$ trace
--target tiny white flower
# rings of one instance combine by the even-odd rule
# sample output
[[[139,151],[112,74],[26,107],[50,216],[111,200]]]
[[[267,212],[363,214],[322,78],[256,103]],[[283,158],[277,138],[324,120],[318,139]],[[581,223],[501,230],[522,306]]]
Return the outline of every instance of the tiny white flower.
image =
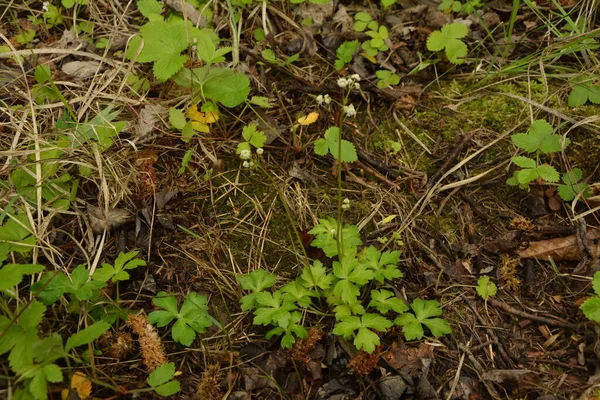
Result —
[[[350,205],[348,204],[344,204],[341,206],[342,210],[348,210],[350,207]]]
[[[49,8],[50,2],[46,1],[44,3],[43,1],[42,9],[44,12],[48,12],[49,10]]]
[[[324,96],[322,95],[318,95],[316,99],[317,103],[320,105],[322,105],[323,104],[325,100],[324,101]]]
[[[336,229],[335,228],[331,228],[330,230],[330,234],[334,235],[336,233]]]
[[[359,83],[354,83],[354,88],[358,90],[361,88]]]
[[[331,98],[327,93],[326,95],[324,95],[323,99],[325,103],[325,104],[329,105],[330,104],[332,99]]]
[[[251,151],[249,150],[242,150],[239,155],[239,158],[242,160],[249,160],[251,157]]]
[[[342,77],[337,80],[337,85],[341,88],[346,88],[348,86],[349,82],[347,79]]]
[[[249,161],[248,163],[248,167],[251,168],[255,166],[253,165],[255,165],[253,161]]]
[[[250,167],[250,163],[248,161],[244,161],[242,164],[243,168],[248,168]]]
[[[343,203],[345,204],[349,204],[350,202],[351,201],[347,198],[344,198]]]
[[[357,113],[353,104],[349,104],[351,105],[345,106],[344,105],[343,110],[346,115],[350,117],[354,116]]]
[[[350,76],[351,79],[355,82],[361,81],[360,80],[360,76],[358,74],[354,74]]]
[[[258,155],[262,155],[264,153],[264,149],[262,148],[258,148],[256,151],[256,152]]]

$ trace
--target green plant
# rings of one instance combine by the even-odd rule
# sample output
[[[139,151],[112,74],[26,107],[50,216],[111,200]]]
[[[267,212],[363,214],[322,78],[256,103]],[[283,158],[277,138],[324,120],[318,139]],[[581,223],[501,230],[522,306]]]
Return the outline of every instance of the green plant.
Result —
[[[330,153],[336,160],[344,162],[353,162],[359,160],[354,145],[350,142],[344,139],[340,139],[340,132],[338,127],[330,127],[326,132],[323,138],[318,139],[315,143],[315,154],[323,156]],[[339,149],[341,144],[341,152]]]
[[[327,267],[317,260],[305,267],[296,279],[277,290],[270,290],[275,284],[275,276],[261,269],[237,278],[243,290],[251,291],[241,299],[242,311],[254,311],[254,324],[274,327],[267,333],[267,337],[282,336],[281,347],[290,348],[297,338],[305,338],[308,330],[300,323],[306,313],[327,313],[329,309],[334,313],[335,325],[333,333],[352,339],[356,347],[371,353],[380,342],[377,332],[384,332],[395,324],[386,316],[391,313],[402,314],[410,308],[391,291],[375,289],[378,285],[403,276],[397,266],[401,251],[381,251],[371,245],[358,251],[362,242],[355,225],[345,225],[340,236],[336,234],[338,223],[334,218],[322,219],[309,233],[316,235],[311,245],[322,249],[328,257],[334,258],[331,267]],[[398,325],[406,325],[405,332],[407,339],[423,337],[423,329],[419,328],[421,323],[429,327],[434,337],[451,331],[444,319],[429,317],[440,315],[442,311],[437,302],[428,302],[423,306],[416,300],[413,306],[415,315],[394,321]],[[323,299],[328,304],[323,309]]]
[[[464,62],[463,58],[467,55],[468,51],[467,46],[461,39],[467,35],[468,31],[467,26],[461,23],[453,23],[449,24],[445,24],[440,30],[435,30],[429,35],[426,46],[429,51],[440,51],[445,50],[445,53],[449,61],[454,64],[461,64]]]
[[[593,295],[580,305],[580,308],[586,317],[590,320],[596,322],[600,322],[600,272],[595,272],[592,282],[592,286],[594,291],[594,295]]]
[[[343,69],[345,65],[352,61],[353,56],[358,46],[358,40],[352,41],[346,41],[341,44],[336,50],[336,54],[335,67],[338,71]]]
[[[354,26],[355,31],[359,32],[363,32],[372,38],[361,43],[361,47],[369,57],[373,58],[381,51],[386,51],[390,48],[385,43],[386,39],[388,39],[389,35],[388,29],[382,25],[381,26],[375,21],[371,15],[365,12],[357,12],[354,17],[355,21]]]
[[[429,300],[415,299],[410,306],[414,314],[410,313],[405,313],[396,318],[394,323],[401,326],[407,340],[420,339],[424,336],[423,324],[427,327],[435,337],[451,333],[451,329],[447,321],[441,318],[432,318],[442,314],[440,303],[434,300]]]
[[[463,3],[461,1],[453,0],[443,0],[438,7],[440,11],[450,11],[458,13],[462,10],[466,14],[472,14],[478,8],[482,7],[484,4],[479,0],[468,0]]]
[[[527,133],[514,134],[510,137],[516,146],[528,153],[534,153],[536,159],[523,156],[516,156],[511,159],[514,164],[521,168],[513,173],[512,177],[507,180],[507,184],[527,188],[532,181],[543,181],[553,183],[558,182],[561,177],[554,167],[540,161],[541,156],[558,152],[563,150],[570,144],[570,140],[554,133],[554,128],[544,120],[536,120],[531,125]],[[589,195],[588,184],[578,183],[582,176],[582,171],[576,168],[563,174],[562,178],[563,184],[558,185],[558,193],[564,201],[571,201],[577,194],[582,193],[584,197]]]
[[[568,107],[575,107],[583,105],[589,101],[594,104],[600,104],[600,85],[596,84],[592,84],[590,80],[584,78],[580,78],[572,81],[572,90],[568,97]]]
[[[476,290],[478,294],[482,298],[487,301],[491,297],[496,295],[497,291],[497,287],[494,282],[491,282],[489,276],[481,276],[478,280]]]
[[[154,390],[158,395],[165,397],[173,395],[179,392],[180,388],[179,382],[173,379],[175,375],[175,364],[171,362],[160,366],[150,373],[147,382]]]
[[[399,84],[401,78],[397,75],[388,70],[376,70],[376,75],[379,80],[377,83],[377,86],[382,89]]]
[[[202,333],[214,323],[208,312],[207,301],[206,297],[193,292],[189,293],[183,303],[179,310],[177,296],[164,292],[160,292],[153,298],[152,302],[155,306],[164,309],[151,312],[148,316],[148,322],[155,324],[159,327],[163,327],[176,320],[171,330],[171,335],[173,340],[186,346],[190,345],[196,337],[196,333]]]

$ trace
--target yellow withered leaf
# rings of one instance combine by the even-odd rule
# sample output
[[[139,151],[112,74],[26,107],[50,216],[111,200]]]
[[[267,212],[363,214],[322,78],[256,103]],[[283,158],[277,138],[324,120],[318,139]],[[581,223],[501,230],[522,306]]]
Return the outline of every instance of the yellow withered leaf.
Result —
[[[396,218],[398,216],[393,214],[384,218],[380,223],[381,225],[386,224],[390,222]]]
[[[86,399],[91,396],[92,388],[92,383],[86,377],[83,373],[79,372],[75,372],[72,377],[70,387],[71,391],[75,391],[80,399]],[[61,399],[66,400],[69,398],[69,390],[64,388],[61,392]]]
[[[196,131],[205,133],[209,133],[209,125],[219,120],[219,116],[218,112],[209,111],[205,113],[198,110],[197,104],[188,107],[186,111],[186,115],[192,124],[192,128]]]
[[[318,119],[319,115],[320,114],[316,112],[312,112],[308,114],[308,115],[300,117],[297,121],[299,124],[304,126],[309,125],[313,123]]]

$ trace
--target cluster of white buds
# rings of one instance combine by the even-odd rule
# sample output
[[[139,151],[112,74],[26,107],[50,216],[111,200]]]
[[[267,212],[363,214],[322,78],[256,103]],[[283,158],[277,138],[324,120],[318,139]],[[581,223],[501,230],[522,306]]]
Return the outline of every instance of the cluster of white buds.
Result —
[[[249,160],[251,157],[251,151],[245,149],[240,152],[239,157],[242,160]]]
[[[343,201],[342,207],[341,205],[342,210],[348,210],[350,207],[350,200],[347,198],[346,197]]]
[[[353,104],[349,104],[351,105],[344,106],[343,109],[345,115],[349,117],[356,115],[356,110]]]
[[[326,95],[318,95],[316,98],[318,105],[324,105],[322,104],[328,105],[330,104],[332,99],[331,98],[328,94],[324,94]]]
[[[346,78],[344,77],[338,79],[337,81],[337,85],[341,88],[346,88],[348,87],[352,89],[360,89],[360,84],[358,83],[360,80],[360,76],[357,74],[353,74]]]
[[[246,168],[252,168],[254,165],[253,161],[244,161],[242,164],[243,167]]]
[[[44,1],[42,6],[42,10],[45,12],[48,12],[49,10],[50,2],[46,1]]]

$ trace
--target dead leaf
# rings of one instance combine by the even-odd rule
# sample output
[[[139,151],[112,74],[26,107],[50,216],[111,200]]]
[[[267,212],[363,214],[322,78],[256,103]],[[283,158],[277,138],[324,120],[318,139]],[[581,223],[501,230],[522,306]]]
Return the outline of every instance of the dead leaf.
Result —
[[[318,119],[319,115],[320,114],[316,112],[312,112],[308,114],[308,115],[300,117],[297,121],[300,125],[304,126],[309,125],[313,123]]]
[[[132,217],[132,213],[125,209],[115,208],[109,209],[108,214],[104,215],[104,210],[88,204],[87,206],[88,218],[92,229],[95,234],[101,234],[106,230],[110,230],[120,226],[130,221]]]
[[[522,258],[533,258],[546,261],[550,256],[556,261],[566,260],[581,261],[581,256],[577,242],[576,235],[571,235],[567,237],[545,240],[530,243],[528,248],[520,252],[519,255]],[[598,257],[600,254],[600,244],[597,239],[600,239],[600,229],[591,227],[587,229],[587,237],[589,242],[589,246],[593,257]]]
[[[410,347],[400,343],[394,342],[388,351],[383,354],[382,358],[386,360],[392,367],[399,370],[402,369],[412,376],[416,376],[420,372],[423,365],[422,362],[423,359],[433,359],[433,347],[424,343],[420,343],[418,348]]]
[[[91,395],[92,387],[92,383],[86,377],[83,373],[77,371],[72,376],[70,385],[70,389],[63,389],[61,392],[61,398],[64,400],[79,399],[83,400],[89,398]]]
[[[522,385],[527,378],[532,379],[534,378],[535,374],[534,372],[526,369],[522,369],[506,370],[497,369],[484,372],[482,375],[483,380],[491,381],[497,383],[515,385]]]
[[[101,64],[101,63],[93,61],[74,61],[63,64],[61,68],[62,72],[76,79],[84,79],[89,78],[100,72],[104,69]]]
[[[149,140],[155,135],[151,134],[158,129],[159,123],[167,115],[167,109],[159,105],[148,104],[140,112],[135,126],[133,127],[133,131],[140,141],[145,141]]]

